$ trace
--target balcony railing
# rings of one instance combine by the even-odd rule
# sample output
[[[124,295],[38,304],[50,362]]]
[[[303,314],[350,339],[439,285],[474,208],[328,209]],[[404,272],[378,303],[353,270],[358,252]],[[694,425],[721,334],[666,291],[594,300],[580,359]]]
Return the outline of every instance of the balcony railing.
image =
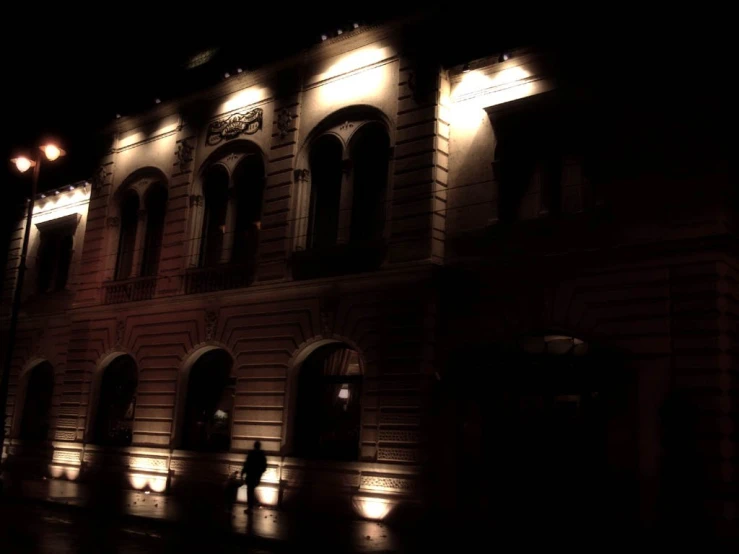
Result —
[[[193,269],[186,271],[184,282],[184,290],[185,294],[191,294],[204,293],[237,288],[246,287],[253,281],[254,275],[254,264],[224,264],[219,266]]]
[[[110,282],[105,285],[105,291],[104,304],[115,304],[134,301],[148,300],[153,298],[156,288],[156,276],[142,277],[121,281]]]

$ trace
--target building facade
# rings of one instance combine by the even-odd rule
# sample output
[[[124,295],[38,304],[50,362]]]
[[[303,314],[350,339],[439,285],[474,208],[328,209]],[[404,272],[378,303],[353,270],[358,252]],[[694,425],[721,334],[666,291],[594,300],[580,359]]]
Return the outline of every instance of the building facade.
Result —
[[[22,313],[10,384],[4,457],[53,478],[82,480],[95,468],[119,466],[133,488],[167,492],[192,479],[222,480],[241,467],[246,450],[258,439],[269,456],[260,502],[285,507],[309,505],[375,519],[431,508],[455,511],[469,506],[506,520],[536,509],[558,511],[551,498],[567,498],[567,507],[587,517],[581,506],[610,506],[609,517],[648,527],[669,516],[670,494],[686,489],[707,526],[727,532],[736,522],[737,280],[736,205],[722,170],[665,172],[631,164],[633,151],[620,142],[635,122],[563,76],[567,67],[551,53],[520,49],[446,68],[407,40],[419,22],[406,21],[349,31],[275,65],[236,75],[202,94],[161,104],[146,114],[117,120],[111,131],[111,148],[92,179],[36,198]],[[13,295],[23,226],[13,234],[4,296]],[[592,482],[604,485],[594,496]]]

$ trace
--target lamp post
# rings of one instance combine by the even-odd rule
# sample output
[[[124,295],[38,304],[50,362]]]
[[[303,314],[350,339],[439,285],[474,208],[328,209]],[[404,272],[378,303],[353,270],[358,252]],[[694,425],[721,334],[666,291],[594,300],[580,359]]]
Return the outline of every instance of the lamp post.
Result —
[[[24,173],[33,167],[31,191],[24,232],[16,285],[11,310],[11,315],[7,339],[5,357],[0,384],[0,421],[2,429],[0,433],[0,459],[4,447],[7,398],[12,357],[22,296],[22,290],[25,274],[27,253],[38,181],[42,158],[45,156],[49,161],[53,161],[66,153],[51,143],[41,147],[34,161],[22,155],[11,160],[20,173]]]

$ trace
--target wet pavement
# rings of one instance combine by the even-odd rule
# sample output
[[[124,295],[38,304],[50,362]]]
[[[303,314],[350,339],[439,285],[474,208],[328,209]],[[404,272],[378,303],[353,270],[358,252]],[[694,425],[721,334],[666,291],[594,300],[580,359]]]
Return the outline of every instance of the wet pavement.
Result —
[[[155,552],[295,552],[315,549],[321,552],[408,552],[395,529],[378,522],[311,517],[307,515],[264,508],[247,515],[244,504],[237,504],[229,511],[217,506],[198,506],[197,501],[190,498],[184,500],[154,492],[126,491],[121,498],[121,510],[110,512],[100,510],[84,485],[68,481],[50,479],[19,482],[0,502],[0,552],[36,553],[97,552],[126,553]]]

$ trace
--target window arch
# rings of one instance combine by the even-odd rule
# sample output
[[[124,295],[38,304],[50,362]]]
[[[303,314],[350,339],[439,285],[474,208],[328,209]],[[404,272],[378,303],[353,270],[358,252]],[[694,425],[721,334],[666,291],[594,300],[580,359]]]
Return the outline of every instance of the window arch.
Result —
[[[231,263],[244,264],[253,264],[256,259],[261,217],[265,170],[261,156],[254,154],[248,154],[241,159],[235,169],[232,178],[234,193],[236,199],[233,243],[231,254]]]
[[[212,349],[202,354],[189,370],[181,445],[184,449],[203,452],[212,451],[222,452],[230,450],[231,426],[233,415],[233,397],[236,387],[230,376],[233,363],[231,356],[223,349]]]
[[[31,368],[27,383],[20,428],[20,438],[29,441],[40,441],[48,439],[54,380],[53,367],[47,360]]]
[[[385,233],[386,201],[392,151],[392,145],[385,116],[378,110],[367,106],[355,106],[340,111],[330,116],[311,133],[297,163],[306,169],[296,169],[297,190],[294,241],[296,251],[325,249],[339,245],[351,244],[355,247],[382,239]]]
[[[144,243],[142,259],[141,272],[141,276],[156,276],[158,271],[159,261],[161,250],[168,195],[166,187],[161,183],[157,183],[150,187],[146,194],[145,200],[146,214],[146,222]]]
[[[209,167],[204,177],[203,190],[204,212],[199,265],[206,267],[218,264],[221,260],[226,228],[226,220],[228,199],[229,177],[227,169],[223,165],[217,164]]]
[[[358,353],[343,343],[331,343],[319,347],[306,358],[299,368],[293,446],[295,455],[306,458],[349,461],[358,459],[360,438],[360,407],[362,379],[362,363]]]
[[[370,123],[361,127],[354,136],[350,144],[350,153],[352,161],[353,191],[350,241],[358,242],[381,239],[384,231],[385,215],[385,204],[390,150],[388,134],[379,123]]]
[[[247,141],[234,141],[228,145],[214,152],[202,166],[200,177],[195,184],[195,193],[191,197],[190,235],[193,239],[188,256],[190,272],[187,277],[186,289],[192,293],[246,286],[253,280],[261,222],[262,199],[265,180],[265,167],[263,154],[255,145]]]
[[[126,279],[132,276],[134,264],[138,223],[139,203],[139,197],[136,191],[132,189],[127,189],[121,199],[120,218],[120,231],[117,256],[116,260],[115,279]]]
[[[130,355],[123,354],[115,358],[104,368],[99,391],[97,413],[94,425],[93,442],[100,445],[111,446],[129,446],[132,441],[134,416],[138,378],[138,373],[136,363]]]
[[[315,248],[333,245],[337,242],[342,182],[342,167],[343,147],[341,141],[335,135],[327,134],[317,140],[311,149],[310,156],[311,191],[310,202],[310,211],[308,229],[308,248]]]

